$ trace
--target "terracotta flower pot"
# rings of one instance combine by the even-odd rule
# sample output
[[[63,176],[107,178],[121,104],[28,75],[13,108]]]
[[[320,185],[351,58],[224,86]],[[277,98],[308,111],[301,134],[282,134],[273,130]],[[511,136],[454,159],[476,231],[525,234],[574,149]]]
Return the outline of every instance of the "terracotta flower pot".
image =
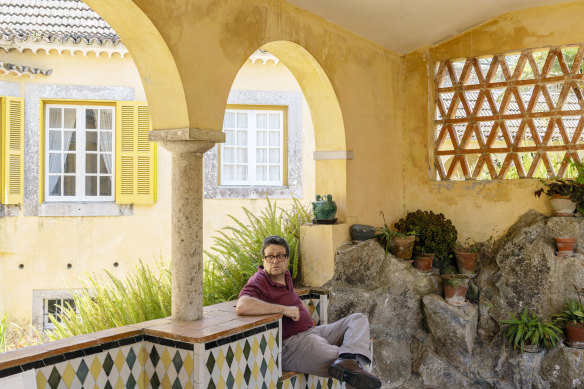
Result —
[[[414,267],[417,267],[416,268],[424,271],[428,271],[432,269],[432,264],[434,257],[434,253],[416,253],[413,258],[414,262]]]
[[[392,237],[389,241],[389,250],[391,254],[401,259],[411,259],[415,240],[415,236],[407,236],[405,237]]]
[[[443,289],[445,301],[449,304],[457,306],[466,305],[466,298],[465,300],[469,280],[467,276],[460,274],[447,274],[442,276],[443,280]]]
[[[455,251],[454,252],[457,264],[458,269],[461,274],[473,274],[477,268],[478,260],[478,253]]]
[[[567,322],[565,326],[567,336],[569,341],[569,345],[572,347],[584,348],[584,323],[578,323],[573,321],[571,322]]]
[[[577,239],[575,238],[561,237],[554,237],[558,250],[558,252],[571,252],[573,251],[576,244]]]
[[[553,216],[572,217],[576,208],[576,204],[571,200],[569,196],[562,196],[553,194],[549,199],[550,204],[552,211]]]

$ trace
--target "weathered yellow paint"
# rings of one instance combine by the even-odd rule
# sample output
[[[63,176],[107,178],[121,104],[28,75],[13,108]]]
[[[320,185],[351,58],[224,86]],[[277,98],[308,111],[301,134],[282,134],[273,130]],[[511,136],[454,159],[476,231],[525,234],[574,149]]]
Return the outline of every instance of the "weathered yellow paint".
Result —
[[[404,201],[407,210],[426,209],[442,212],[453,221],[459,232],[459,240],[464,242],[468,238],[478,241],[499,237],[529,209],[534,209],[545,214],[549,213],[547,200],[534,197],[533,192],[542,185],[535,179],[459,182],[437,182],[432,160],[434,103],[433,84],[434,60],[452,59],[514,51],[523,49],[584,42],[584,31],[581,27],[581,16],[584,12],[584,2],[574,2],[519,11],[502,15],[434,47],[426,47],[405,56],[404,127],[406,149],[404,174],[407,178]]]
[[[302,260],[301,273],[301,278],[304,285],[319,287],[332,278],[334,274],[335,265],[334,260],[337,247],[344,242],[350,240],[349,231],[349,225],[345,224],[323,225],[307,224],[301,226],[300,237],[300,248]]]

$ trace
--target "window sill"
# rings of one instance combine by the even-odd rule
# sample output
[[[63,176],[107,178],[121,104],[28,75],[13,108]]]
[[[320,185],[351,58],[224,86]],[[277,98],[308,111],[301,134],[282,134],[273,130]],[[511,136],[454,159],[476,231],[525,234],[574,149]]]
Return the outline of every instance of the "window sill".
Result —
[[[91,217],[116,216],[133,216],[133,205],[122,205],[112,202],[73,202],[69,203],[63,202],[50,202],[41,204],[38,207],[38,216],[61,217],[68,217],[87,216]]]
[[[266,195],[271,199],[291,199],[292,197],[301,198],[301,191],[299,187],[281,186],[226,186],[218,186],[211,190],[205,191],[204,199],[261,199],[265,200]]]

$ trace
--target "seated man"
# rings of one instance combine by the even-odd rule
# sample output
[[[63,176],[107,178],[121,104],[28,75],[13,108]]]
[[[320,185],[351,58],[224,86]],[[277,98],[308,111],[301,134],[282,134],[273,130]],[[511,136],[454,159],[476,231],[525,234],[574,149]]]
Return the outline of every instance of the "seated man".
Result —
[[[312,374],[325,377],[329,375],[358,389],[378,389],[381,385],[381,380],[364,370],[362,366],[371,362],[369,347],[370,336],[368,319],[365,315],[358,313],[350,315],[334,323],[315,327],[310,314],[307,308],[294,290],[291,275],[288,270],[289,260],[289,247],[285,239],[278,236],[270,236],[264,239],[261,251],[264,266],[258,266],[258,271],[251,277],[240,293],[236,308],[237,315],[255,315],[279,313],[283,314],[282,323],[282,369]]]

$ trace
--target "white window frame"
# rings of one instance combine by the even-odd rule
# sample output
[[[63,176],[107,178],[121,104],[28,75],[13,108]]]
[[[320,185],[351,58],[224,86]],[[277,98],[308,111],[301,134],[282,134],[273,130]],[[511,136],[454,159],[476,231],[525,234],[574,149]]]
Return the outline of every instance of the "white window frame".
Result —
[[[49,316],[49,311],[48,307],[49,305],[49,301],[54,300],[58,306],[62,307],[66,307],[68,306],[64,303],[75,300],[71,297],[59,297],[55,298],[47,298],[43,300],[43,330],[54,330],[54,324],[50,321]],[[61,312],[61,308],[56,308],[60,311],[54,314],[55,318],[60,322]],[[74,309],[77,314],[78,312],[77,307],[75,305]]]
[[[284,186],[284,143],[286,140],[284,138],[285,133],[284,128],[284,109],[226,109],[225,113],[246,113],[248,117],[247,136],[247,165],[248,169],[247,180],[226,180],[224,170],[226,163],[224,158],[225,154],[224,148],[227,144],[221,143],[221,162],[220,166],[221,172],[220,176],[221,180],[220,185],[227,186]],[[256,168],[257,164],[256,157],[257,141],[256,143],[257,130],[256,118],[259,113],[270,114],[278,113],[279,117],[279,134],[280,144],[276,147],[279,147],[279,180],[260,180],[256,179]],[[269,146],[269,131],[267,139],[268,144],[267,148],[277,146]],[[267,173],[269,178],[269,169],[270,163],[266,162],[268,169]],[[224,123],[223,131],[230,130],[230,128],[226,128]],[[269,148],[266,159],[269,161]],[[242,130],[240,129],[234,128],[234,130]],[[271,129],[266,129],[270,131],[275,131]],[[236,164],[241,165],[241,163]]]
[[[44,111],[44,184],[45,202],[111,202],[115,201],[116,146],[116,112],[115,105],[65,104],[54,104],[45,104]],[[76,143],[77,147],[76,154],[76,170],[75,177],[76,196],[50,196],[49,178],[50,174],[49,169],[50,148],[49,135],[49,110],[52,108],[72,108],[76,110]],[[102,110],[100,109],[112,109],[112,166],[111,179],[112,187],[110,196],[103,196],[98,194],[95,196],[85,196],[86,158],[86,138],[85,109],[95,109]],[[98,157],[97,166],[99,172],[100,161]],[[63,149],[59,153],[64,154]],[[97,128],[96,131],[101,132]]]

